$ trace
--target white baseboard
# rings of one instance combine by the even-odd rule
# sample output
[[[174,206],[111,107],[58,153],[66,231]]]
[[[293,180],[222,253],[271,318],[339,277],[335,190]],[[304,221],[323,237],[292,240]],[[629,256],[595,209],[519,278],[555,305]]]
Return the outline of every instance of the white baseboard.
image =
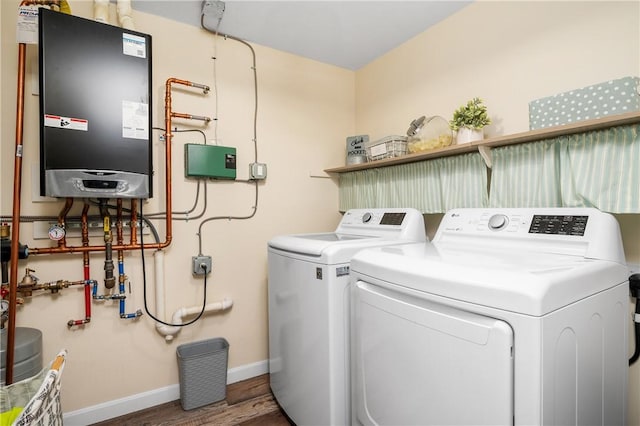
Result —
[[[169,386],[133,395],[123,398],[106,402],[71,412],[64,413],[63,417],[65,426],[84,426],[113,418],[176,400],[180,398],[180,393],[179,384],[175,384]],[[268,361],[265,360],[254,363],[232,368],[227,371],[227,384],[234,383],[268,373]]]

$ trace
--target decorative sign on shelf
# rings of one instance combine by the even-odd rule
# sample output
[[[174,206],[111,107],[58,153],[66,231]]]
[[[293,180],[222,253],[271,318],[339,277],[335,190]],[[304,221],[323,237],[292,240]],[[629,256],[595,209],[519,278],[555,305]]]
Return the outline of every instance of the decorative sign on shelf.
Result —
[[[365,147],[365,143],[369,141],[369,135],[357,135],[355,136],[350,136],[346,138],[346,154],[347,152],[346,161],[346,165],[357,164],[362,163],[367,161],[367,159]]]

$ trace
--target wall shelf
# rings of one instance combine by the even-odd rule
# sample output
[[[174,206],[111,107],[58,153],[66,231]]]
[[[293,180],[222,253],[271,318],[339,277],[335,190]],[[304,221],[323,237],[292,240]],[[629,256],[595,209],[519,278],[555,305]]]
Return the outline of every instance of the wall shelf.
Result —
[[[489,167],[491,166],[489,152],[490,148],[499,147],[543,140],[565,135],[580,133],[623,125],[640,123],[640,112],[635,112],[615,115],[558,126],[551,127],[509,135],[490,138],[462,145],[455,145],[426,152],[410,154],[400,157],[391,158],[360,164],[324,169],[326,173],[337,174],[409,163],[474,152],[484,152],[483,156]]]

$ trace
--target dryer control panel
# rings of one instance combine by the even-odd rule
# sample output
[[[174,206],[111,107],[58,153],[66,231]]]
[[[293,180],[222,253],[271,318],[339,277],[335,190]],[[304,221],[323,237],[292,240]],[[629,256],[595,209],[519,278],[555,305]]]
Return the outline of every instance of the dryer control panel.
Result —
[[[445,214],[434,238],[433,243],[451,243],[474,246],[494,247],[507,250],[515,248],[524,250],[543,251],[578,255],[596,259],[612,260],[619,263],[625,263],[624,255],[618,223],[613,216],[593,208],[516,208],[510,209],[494,208],[484,209],[454,209]]]
[[[573,235],[580,236],[584,236],[589,216],[583,215],[534,215],[529,229],[529,233],[540,234]]]
[[[584,236],[584,234],[589,216],[587,215],[542,215],[534,214],[529,225],[529,233],[538,234],[572,235],[579,236]],[[486,224],[489,230],[498,231],[506,228],[510,231],[517,231],[522,224],[519,213],[512,217],[501,213],[497,213],[490,216]],[[480,225],[481,229],[484,225],[484,220],[483,220]],[[486,219],[486,214],[481,218]]]

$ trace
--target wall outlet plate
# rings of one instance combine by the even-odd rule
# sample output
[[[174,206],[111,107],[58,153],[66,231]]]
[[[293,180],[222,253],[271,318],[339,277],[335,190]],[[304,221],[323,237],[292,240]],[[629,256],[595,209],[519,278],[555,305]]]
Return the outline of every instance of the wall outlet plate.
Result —
[[[250,179],[257,180],[259,180],[266,179],[267,171],[267,165],[263,163],[251,163],[249,166],[249,175]]]
[[[197,256],[192,256],[192,274],[198,276],[202,276],[206,275],[210,273],[212,269],[212,260],[211,256],[204,256],[201,255]]]

